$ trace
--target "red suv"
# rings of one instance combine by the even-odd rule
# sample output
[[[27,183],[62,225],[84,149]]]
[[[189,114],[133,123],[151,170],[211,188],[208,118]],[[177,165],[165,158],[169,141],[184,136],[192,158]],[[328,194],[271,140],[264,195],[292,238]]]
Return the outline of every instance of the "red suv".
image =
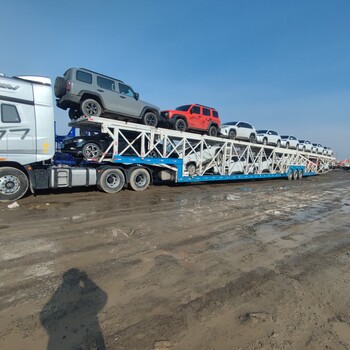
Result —
[[[181,131],[194,130],[203,131],[207,133],[211,136],[217,136],[221,122],[220,121],[218,113],[215,109],[197,104],[191,104],[178,107],[174,110],[170,110],[162,111],[160,115],[160,124]]]

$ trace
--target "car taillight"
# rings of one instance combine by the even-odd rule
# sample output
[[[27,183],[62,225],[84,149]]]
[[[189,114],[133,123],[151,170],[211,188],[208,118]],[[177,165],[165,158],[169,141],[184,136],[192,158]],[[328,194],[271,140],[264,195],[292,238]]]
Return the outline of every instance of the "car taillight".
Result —
[[[71,81],[67,81],[66,86],[66,91],[70,91],[71,89]]]

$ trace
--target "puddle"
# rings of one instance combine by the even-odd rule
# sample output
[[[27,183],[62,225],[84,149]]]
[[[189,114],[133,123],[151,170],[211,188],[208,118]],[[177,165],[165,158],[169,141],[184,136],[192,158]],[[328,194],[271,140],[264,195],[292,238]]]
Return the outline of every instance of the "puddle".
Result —
[[[226,200],[233,201],[239,200],[240,198],[240,196],[231,194],[227,194],[229,195],[226,195]]]
[[[241,191],[245,191],[249,192],[252,191],[252,188],[246,187],[240,187],[242,188],[237,188],[237,190]]]

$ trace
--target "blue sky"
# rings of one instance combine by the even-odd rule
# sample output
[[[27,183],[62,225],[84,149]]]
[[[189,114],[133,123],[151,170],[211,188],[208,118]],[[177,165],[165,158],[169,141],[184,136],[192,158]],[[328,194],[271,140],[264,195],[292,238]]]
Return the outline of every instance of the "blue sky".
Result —
[[[65,1],[12,0],[2,3],[0,27],[2,48],[0,58],[0,71],[7,75],[34,74],[48,76],[53,80],[68,68],[75,66],[88,68],[124,80],[140,93],[142,99],[166,109],[189,103],[200,103],[218,108],[222,121],[241,120],[250,122],[257,128],[274,128],[282,134],[291,134],[333,147],[339,159],[350,158],[350,0],[344,0],[185,0],[146,0]],[[56,108],[56,116],[59,132],[67,131],[68,116],[66,112]]]

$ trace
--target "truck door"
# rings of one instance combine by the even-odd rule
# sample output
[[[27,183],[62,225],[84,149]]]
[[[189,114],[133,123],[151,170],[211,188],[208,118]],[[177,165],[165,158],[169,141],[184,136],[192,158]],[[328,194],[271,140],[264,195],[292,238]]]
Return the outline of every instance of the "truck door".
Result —
[[[136,118],[140,116],[143,108],[144,104],[136,99],[135,96],[135,92],[128,85],[121,83],[118,84],[119,89],[118,96],[119,94],[119,98],[118,98],[120,111],[125,114],[133,117]]]
[[[5,148],[7,156],[6,157],[8,161],[13,161],[22,164],[27,164],[36,161],[35,130],[34,108],[33,104],[2,102],[0,106],[1,122],[0,132],[1,140],[1,149]]]

